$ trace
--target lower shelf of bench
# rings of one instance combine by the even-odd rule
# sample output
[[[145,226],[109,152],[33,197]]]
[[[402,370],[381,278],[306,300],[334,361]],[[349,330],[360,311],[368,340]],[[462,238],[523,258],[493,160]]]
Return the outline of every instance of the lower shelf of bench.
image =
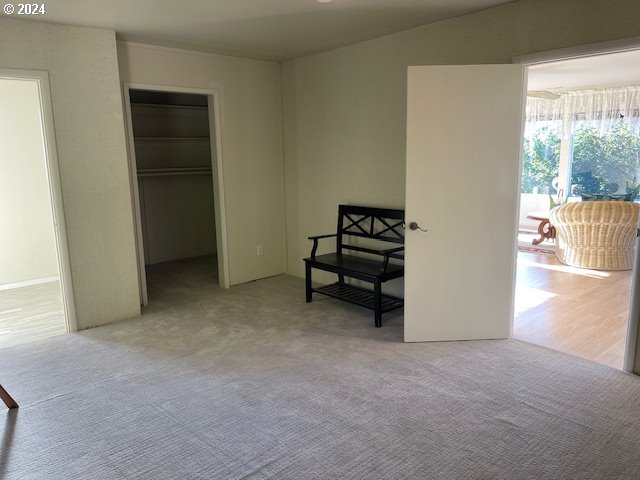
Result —
[[[312,291],[364,307],[375,310],[374,299],[374,293],[367,289],[337,282],[335,283],[312,289]],[[388,312],[404,306],[403,299],[383,294],[381,299],[382,307],[382,312]]]

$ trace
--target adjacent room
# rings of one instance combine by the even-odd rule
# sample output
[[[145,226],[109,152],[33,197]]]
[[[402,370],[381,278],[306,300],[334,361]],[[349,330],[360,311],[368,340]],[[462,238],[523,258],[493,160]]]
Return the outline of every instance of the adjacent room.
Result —
[[[639,208],[634,201],[611,201],[638,192],[636,78],[628,81],[609,64],[577,75],[583,84],[536,83],[530,74],[558,61],[555,80],[575,71],[567,61],[630,53],[640,48],[640,11],[635,0],[362,0],[118,1],[83,0],[30,7],[7,5],[0,17],[0,80],[31,79],[39,108],[26,109],[16,94],[0,94],[0,286],[0,328],[0,432],[0,478],[9,480],[72,479],[453,479],[640,478],[640,297],[636,280],[637,218],[621,211]],[[624,237],[625,248],[580,250],[562,211],[584,205],[606,219],[605,247]],[[58,313],[44,309],[31,292],[16,305],[3,302],[4,293],[45,286],[57,292]],[[19,341],[2,319],[36,308],[34,328]],[[37,111],[41,132],[27,135],[14,115]],[[10,145],[39,151],[31,172]],[[599,87],[616,106],[592,108]],[[11,273],[27,263],[40,269],[23,277]],[[42,324],[56,317],[55,335]],[[38,210],[21,210],[40,198]],[[614,263],[589,264],[591,256]],[[622,235],[612,226],[626,221]]]
[[[0,119],[0,265],[0,347],[22,344],[67,332],[63,304],[51,191],[38,83],[34,80],[14,78],[0,78],[0,102],[2,106]]]
[[[640,87],[639,50],[621,52],[541,64],[530,67],[528,77],[527,117],[525,127],[519,222],[519,248],[516,311],[513,334],[516,338],[583,357],[621,369],[624,363],[637,231],[637,206],[625,203],[637,200],[640,174]],[[557,226],[549,222],[550,212],[556,206],[555,213]]]

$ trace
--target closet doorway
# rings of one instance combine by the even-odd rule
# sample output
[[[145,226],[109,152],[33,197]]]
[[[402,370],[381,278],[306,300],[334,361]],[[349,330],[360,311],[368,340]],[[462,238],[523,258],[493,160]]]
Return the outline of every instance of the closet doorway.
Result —
[[[135,208],[141,304],[146,305],[151,302],[172,296],[177,286],[209,288],[213,285],[228,288],[228,282],[218,107],[217,93],[212,91],[177,90],[137,85],[125,85],[125,101],[129,125],[132,189]]]

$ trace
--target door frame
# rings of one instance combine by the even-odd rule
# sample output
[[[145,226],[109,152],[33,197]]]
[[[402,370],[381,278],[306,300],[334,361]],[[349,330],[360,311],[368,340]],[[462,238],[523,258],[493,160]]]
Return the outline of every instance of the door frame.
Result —
[[[148,305],[148,295],[146,279],[146,269],[144,259],[144,247],[140,201],[137,177],[137,168],[130,96],[130,90],[141,90],[206,95],[208,100],[209,131],[210,139],[215,139],[215,142],[210,142],[211,154],[213,193],[217,249],[218,277],[219,285],[224,288],[229,288],[229,269],[223,170],[223,159],[221,131],[220,89],[203,89],[172,86],[123,82],[123,98],[125,109],[126,134],[128,146],[130,175],[130,188],[131,192],[135,226],[134,231],[136,243],[140,300],[140,304],[144,306]]]
[[[45,156],[45,165],[52,208],[52,218],[54,226],[58,271],[60,280],[66,330],[68,333],[78,331],[71,267],[65,218],[59,162],[57,151],[54,120],[49,77],[48,71],[38,70],[6,69],[0,67],[0,79],[35,81],[38,86],[40,105],[40,114]]]
[[[583,45],[573,47],[558,49],[513,57],[511,63],[520,63],[527,67],[535,65],[619,53],[636,50],[640,50],[640,36],[631,38]],[[632,275],[632,284],[630,297],[623,371],[633,373],[640,374],[640,247],[640,242],[636,239],[636,253]]]

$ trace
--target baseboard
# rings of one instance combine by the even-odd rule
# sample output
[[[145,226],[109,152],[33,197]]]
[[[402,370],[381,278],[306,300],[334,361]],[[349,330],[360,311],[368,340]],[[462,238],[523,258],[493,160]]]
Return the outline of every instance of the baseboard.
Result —
[[[51,276],[53,277],[48,277],[30,280],[19,282],[0,285],[0,291],[20,288],[42,284],[56,282],[60,280],[59,276]]]

